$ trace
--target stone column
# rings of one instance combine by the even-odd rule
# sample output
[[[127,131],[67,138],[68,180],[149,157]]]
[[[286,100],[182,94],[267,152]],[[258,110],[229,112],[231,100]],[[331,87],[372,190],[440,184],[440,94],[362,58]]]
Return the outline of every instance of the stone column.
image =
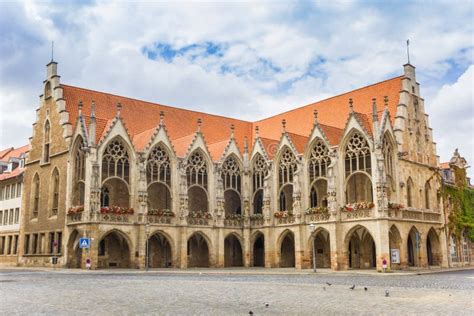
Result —
[[[386,259],[388,268],[390,265],[390,255],[389,232],[389,222],[386,220],[379,220],[377,223],[377,227],[376,236],[374,236],[374,241],[376,244],[376,268],[378,271],[382,271],[382,265],[383,259]]]
[[[179,234],[176,251],[177,251],[177,258],[178,262],[177,266],[182,269],[186,269],[187,267],[188,262],[187,253],[187,226],[183,226],[179,227]]]

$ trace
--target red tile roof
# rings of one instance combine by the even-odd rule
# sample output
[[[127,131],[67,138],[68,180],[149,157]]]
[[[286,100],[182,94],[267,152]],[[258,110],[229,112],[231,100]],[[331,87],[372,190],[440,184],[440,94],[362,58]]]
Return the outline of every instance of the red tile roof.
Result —
[[[1,174],[0,175],[0,181],[6,180],[9,179],[16,177],[24,173],[25,168],[22,168],[18,167],[11,172],[5,172]]]
[[[26,145],[16,148],[13,148],[13,147],[0,151],[0,160],[6,162],[7,162],[12,158],[19,158],[29,150],[29,145]]]
[[[394,119],[398,103],[402,77],[400,76],[314,103],[255,122],[251,122],[163,105],[81,88],[66,85],[62,85],[70,122],[75,127],[78,114],[78,102],[83,101],[83,112],[86,117],[86,125],[90,122],[91,102],[95,100],[97,124],[96,131],[97,143],[106,134],[116,115],[116,106],[119,102],[123,105],[120,115],[137,151],[143,151],[149,142],[160,121],[160,112],[163,111],[165,115],[164,121],[167,132],[176,153],[180,157],[185,156],[197,129],[197,119],[203,120],[201,130],[213,160],[219,159],[229,141],[231,124],[235,126],[234,136],[239,148],[242,153],[245,136],[250,147],[254,142],[253,130],[257,124],[260,128],[260,136],[270,158],[274,155],[281,136],[281,120],[286,119],[286,130],[295,146],[300,153],[304,150],[314,124],[313,113],[314,108],[318,110],[318,122],[329,141],[331,145],[337,145],[342,137],[349,112],[348,102],[349,98],[353,98],[355,115],[370,134],[372,130],[371,116],[372,108],[372,98],[379,100],[379,116],[382,109],[384,96],[388,96],[391,119]]]

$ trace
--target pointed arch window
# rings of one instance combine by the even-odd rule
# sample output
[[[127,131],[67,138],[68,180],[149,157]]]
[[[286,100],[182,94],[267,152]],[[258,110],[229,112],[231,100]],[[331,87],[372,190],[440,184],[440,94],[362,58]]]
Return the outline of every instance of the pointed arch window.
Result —
[[[264,158],[259,154],[257,154],[254,160],[253,167],[252,165],[253,177],[253,190],[254,194],[257,190],[264,188],[264,180],[265,178],[268,174],[268,166]]]
[[[188,160],[188,163],[186,168],[187,180],[188,187],[194,185],[198,185],[202,187],[207,190],[208,182],[208,177],[207,166],[206,161],[202,154],[198,151],[197,151],[192,154]]]
[[[327,168],[330,162],[329,152],[328,148],[321,139],[318,139],[312,148],[309,160],[309,174],[311,184],[316,178],[323,177],[327,177]]]
[[[166,150],[163,145],[159,144],[152,149],[148,157],[146,166],[147,170],[147,180],[148,184],[155,182],[161,182],[171,187],[171,165],[169,156]]]
[[[371,161],[370,148],[366,139],[359,133],[355,133],[348,142],[345,149],[345,173],[346,177],[357,171],[364,171],[371,175]]]
[[[55,169],[52,176],[52,194],[51,215],[53,215],[53,216],[58,214],[59,200],[59,173],[57,169]]]
[[[83,138],[79,136],[76,142],[74,154],[74,165],[73,184],[74,188],[73,205],[84,205],[85,187],[85,153],[84,148],[85,146]]]
[[[233,214],[242,214],[241,205],[241,173],[239,164],[233,154],[226,159],[222,165],[222,169],[221,176],[223,183],[224,190],[225,210],[226,216]]]
[[[424,192],[425,202],[425,209],[430,209],[431,205],[430,201],[431,197],[431,187],[429,182],[428,180],[425,184]]]
[[[327,181],[325,180],[327,176],[327,168],[330,163],[329,150],[325,143],[321,139],[317,139],[312,148],[310,154],[308,168],[311,187],[310,194],[310,207],[315,207],[320,206],[327,207]]]
[[[109,207],[110,205],[110,193],[108,187],[102,187],[101,192],[101,207]]]
[[[125,180],[128,184],[129,180],[129,155],[125,146],[122,141],[118,139],[113,139],[108,145],[104,153],[102,161],[102,181],[104,181],[110,177],[117,177]]]
[[[288,183],[292,184],[293,180],[294,173],[296,172],[297,168],[296,158],[292,151],[287,147],[286,146],[282,153],[279,164],[279,183],[280,187]]]
[[[264,195],[263,197],[264,180],[266,176],[268,176],[269,171],[269,167],[264,158],[261,154],[256,154],[256,155],[253,161],[252,167],[253,201],[253,214],[263,214],[263,201]]]
[[[33,218],[37,218],[38,217],[39,209],[39,204],[40,184],[40,179],[37,173],[34,177],[33,182],[33,195],[32,216]]]
[[[239,165],[237,161],[234,156],[229,156],[222,165],[222,170],[221,177],[223,181],[224,190],[231,189],[241,193],[241,174]]]
[[[293,182],[294,174],[297,170],[297,166],[296,157],[291,150],[287,147],[285,147],[280,157],[279,166],[279,211],[292,211],[293,207]]]
[[[44,127],[43,140],[43,163],[46,163],[50,161],[50,143],[51,137],[50,133],[51,133],[50,129],[51,129],[49,120],[46,120]]]

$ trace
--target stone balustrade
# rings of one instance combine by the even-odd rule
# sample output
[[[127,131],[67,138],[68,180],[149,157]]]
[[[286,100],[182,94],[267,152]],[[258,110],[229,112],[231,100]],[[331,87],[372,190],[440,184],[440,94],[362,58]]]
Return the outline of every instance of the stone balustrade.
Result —
[[[418,221],[441,222],[441,215],[439,212],[435,212],[428,210],[424,210],[413,208],[408,208],[404,209],[388,209],[387,216],[394,219],[401,220]]]
[[[82,222],[83,215],[82,211],[81,213],[77,213],[67,214],[66,224],[74,224]]]
[[[212,224],[212,219],[199,217],[194,217],[188,216],[187,219],[187,224],[190,225],[208,226]]]
[[[243,225],[244,219],[240,218],[226,219],[228,218],[224,219],[224,226],[227,227],[236,227],[241,228]]]
[[[341,219],[342,221],[364,219],[373,218],[373,214],[374,210],[373,208],[369,209],[361,209],[350,211],[341,211]]]
[[[289,216],[287,217],[279,217],[275,218],[275,224],[278,225],[293,224],[297,221],[296,220],[295,216]]]
[[[330,218],[330,214],[328,213],[314,213],[312,214],[306,214],[305,217],[305,222],[308,223],[321,222],[325,222],[329,220]]]

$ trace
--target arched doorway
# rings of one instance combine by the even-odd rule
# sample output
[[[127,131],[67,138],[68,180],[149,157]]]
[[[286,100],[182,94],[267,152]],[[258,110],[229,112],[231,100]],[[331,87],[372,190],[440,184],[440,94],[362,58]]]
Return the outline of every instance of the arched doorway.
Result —
[[[166,268],[172,266],[172,252],[170,243],[167,237],[161,233],[157,232],[150,237],[148,241],[148,263],[150,268]]]
[[[292,232],[288,231],[284,234],[284,236],[281,242],[280,253],[280,267],[295,267],[295,246],[294,235]]]
[[[253,266],[256,267],[264,267],[265,265],[265,251],[264,240],[264,236],[262,233],[258,233],[258,234],[255,239],[253,246]]]
[[[376,254],[375,243],[369,231],[364,227],[359,225],[352,229],[348,234],[346,238],[346,243],[348,251],[348,255],[349,267],[353,269],[367,269],[376,267]]]
[[[415,227],[412,227],[408,235],[407,242],[407,265],[412,267],[417,266],[419,266],[420,248],[421,239],[420,241],[420,235],[418,231]]]
[[[225,238],[224,243],[224,267],[230,267],[243,266],[243,262],[242,249],[240,242],[235,235],[231,234]]]
[[[195,267],[210,267],[209,256],[209,249],[208,244],[206,240],[201,233],[195,233],[188,239],[187,246],[188,268]]]
[[[78,231],[74,230],[70,235],[68,243],[68,259],[67,266],[70,268],[81,268],[82,256],[82,250],[79,246],[79,241],[80,237]]]
[[[400,233],[398,229],[395,225],[392,225],[389,232],[389,241],[390,253],[393,251],[397,253],[398,253],[398,258],[397,262],[392,261],[392,256],[390,256],[390,266],[392,269],[397,268],[399,268],[400,264],[400,251],[402,243]]]
[[[313,255],[316,250],[316,268],[331,268],[330,241],[330,236],[328,231],[324,229],[319,229],[321,230],[317,230],[315,234],[313,234],[312,243],[314,243],[314,248],[311,243],[310,257],[311,261],[310,261],[313,266]]]
[[[433,266],[441,266],[443,255],[441,248],[440,243],[438,236],[433,228],[431,228],[428,233],[426,242],[428,265]]]
[[[99,264],[99,268],[130,268],[130,250],[128,242],[126,238],[123,233],[116,231],[111,231],[102,238],[99,243]]]

